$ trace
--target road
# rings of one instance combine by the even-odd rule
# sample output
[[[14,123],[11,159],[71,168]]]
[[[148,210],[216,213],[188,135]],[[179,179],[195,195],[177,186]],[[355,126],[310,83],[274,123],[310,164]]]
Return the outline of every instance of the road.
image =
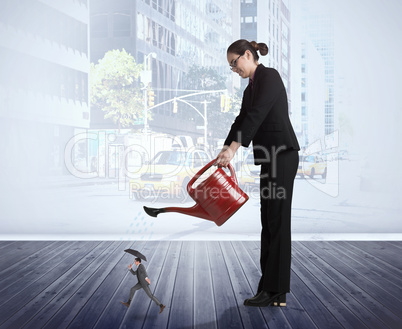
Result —
[[[109,239],[137,240],[158,239],[180,240],[217,239],[258,239],[260,233],[259,206],[258,191],[251,192],[249,201],[231,218],[221,227],[216,226],[214,222],[175,213],[160,214],[157,218],[148,217],[141,208],[145,205],[152,207],[178,206],[189,207],[195,204],[191,199],[183,203],[179,200],[156,200],[152,199],[141,201],[130,199],[128,190],[119,190],[116,180],[99,184],[88,184],[72,186],[60,184],[54,187],[29,189],[2,197],[6,210],[3,214],[2,235],[21,236],[25,234],[47,238],[52,237],[56,238]],[[402,233],[400,217],[401,206],[397,195],[390,193],[379,193],[361,191],[360,172],[353,170],[353,164],[346,162],[339,165],[338,175],[325,179],[295,179],[292,218],[292,233],[296,236],[308,236],[319,239],[325,234],[340,233]]]

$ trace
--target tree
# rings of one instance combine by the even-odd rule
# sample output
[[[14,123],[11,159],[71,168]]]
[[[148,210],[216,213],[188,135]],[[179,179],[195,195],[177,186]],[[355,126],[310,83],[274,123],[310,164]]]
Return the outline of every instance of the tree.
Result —
[[[118,124],[119,132],[121,127],[128,127],[133,124],[135,120],[143,117],[143,98],[138,79],[143,66],[136,63],[134,57],[128,53],[123,49],[122,51],[118,50],[112,50],[107,52],[103,58],[98,61],[98,64],[91,63],[90,74],[90,84],[91,100],[92,104],[105,112],[104,119],[111,118],[114,123]]]
[[[221,112],[221,94],[213,94],[201,95],[194,98],[198,101],[208,101],[207,108],[208,128],[209,136],[215,139],[221,139],[226,137],[236,115],[240,109],[240,101],[237,94],[229,95],[231,99],[231,107],[229,112]],[[220,74],[212,68],[210,68],[192,65],[185,77],[185,81],[186,89],[197,90],[221,90],[226,89],[226,81],[227,77]],[[190,109],[181,115],[190,117],[199,124],[203,125],[203,119],[196,113]],[[202,114],[203,112],[203,106],[198,106]]]

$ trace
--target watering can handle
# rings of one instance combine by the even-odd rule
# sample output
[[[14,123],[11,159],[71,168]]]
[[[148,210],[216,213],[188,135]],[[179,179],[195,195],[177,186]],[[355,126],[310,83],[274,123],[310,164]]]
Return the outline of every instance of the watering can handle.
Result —
[[[193,190],[192,186],[197,179],[207,170],[212,166],[213,166],[216,161],[216,159],[213,160],[207,164],[196,173],[194,177],[190,180],[187,186],[187,190],[189,193]],[[233,167],[229,162],[228,167],[229,169],[231,174],[231,178],[238,186],[238,183],[235,172]]]

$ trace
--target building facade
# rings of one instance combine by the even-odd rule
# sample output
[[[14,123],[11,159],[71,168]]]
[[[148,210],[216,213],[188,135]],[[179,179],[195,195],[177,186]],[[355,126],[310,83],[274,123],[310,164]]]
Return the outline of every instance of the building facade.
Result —
[[[266,1],[256,0],[241,0],[241,38],[246,39],[250,41],[263,42],[267,44],[269,49],[268,55],[260,58],[260,62],[267,66],[275,68],[280,74],[288,93],[289,104],[291,99],[290,70],[290,42],[291,38],[290,29],[290,6],[288,1],[278,0],[270,0]],[[247,85],[248,81],[242,81],[241,84],[243,88]],[[291,113],[291,108],[289,105],[289,110]]]
[[[337,126],[335,114],[335,37],[334,18],[329,5],[316,0],[307,0],[302,3],[301,8],[302,21],[303,25],[302,29],[306,38],[310,39],[316,49],[321,56],[324,62],[324,71],[326,92],[324,113],[325,117],[324,126],[324,134],[327,135],[333,133]]]
[[[1,134],[7,138],[2,138],[1,150],[9,160],[6,164],[8,169],[32,177],[34,173],[42,174],[63,172],[64,168],[64,144],[80,130],[89,127],[90,117],[88,99],[88,83],[89,61],[88,36],[89,15],[88,4],[86,0],[53,1],[49,0],[24,0],[18,1],[4,0],[0,13],[0,56],[1,60],[0,89],[0,100]]]
[[[326,91],[325,82],[325,64],[320,54],[308,38],[301,43],[301,78],[300,83],[301,95],[301,127],[303,132],[299,138],[299,142],[303,147],[320,140],[324,136],[325,126],[325,114],[323,110],[325,107],[325,95]]]
[[[213,68],[221,74],[228,74],[228,65],[226,59],[226,49],[232,38],[232,6],[230,0],[139,0],[135,1],[123,0],[92,0],[90,4],[91,26],[91,62],[95,63],[104,56],[107,51],[114,49],[124,49],[134,57],[137,63],[144,63],[145,59],[149,68],[152,72],[152,80],[151,85],[155,93],[155,103],[161,103],[182,94],[182,89],[187,89],[184,77],[190,66],[195,65]],[[179,117],[173,113],[173,103],[168,103],[152,110],[153,120],[148,122],[152,130],[180,135],[180,134],[196,136],[202,135],[202,131],[197,131],[196,123]],[[111,124],[104,121],[98,110],[92,128],[104,127]]]

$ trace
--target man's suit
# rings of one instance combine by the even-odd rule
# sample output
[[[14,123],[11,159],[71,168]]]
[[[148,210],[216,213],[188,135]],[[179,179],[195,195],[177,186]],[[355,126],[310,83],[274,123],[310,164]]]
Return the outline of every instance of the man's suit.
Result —
[[[242,104],[240,112],[233,124],[224,144],[228,146],[234,141],[238,142],[246,148],[253,141],[254,160],[256,165],[261,165],[260,185],[261,203],[261,222],[262,226],[261,239],[261,256],[260,260],[262,275],[257,291],[278,292],[289,292],[290,284],[291,241],[290,232],[291,206],[294,179],[297,171],[299,145],[289,118],[286,90],[279,74],[276,70],[260,64],[257,67],[252,81],[244,91]],[[282,192],[277,195],[278,190]]]
[[[144,265],[140,263],[138,266],[137,270],[135,272],[133,269],[129,269],[132,274],[137,276],[138,282],[136,285],[131,288],[129,300],[132,300],[135,292],[136,291],[142,288],[144,289],[144,290],[150,299],[151,298],[158,306],[162,305],[158,299],[154,296],[152,294],[150,290],[148,282],[146,281],[147,275],[146,269],[145,269]]]

